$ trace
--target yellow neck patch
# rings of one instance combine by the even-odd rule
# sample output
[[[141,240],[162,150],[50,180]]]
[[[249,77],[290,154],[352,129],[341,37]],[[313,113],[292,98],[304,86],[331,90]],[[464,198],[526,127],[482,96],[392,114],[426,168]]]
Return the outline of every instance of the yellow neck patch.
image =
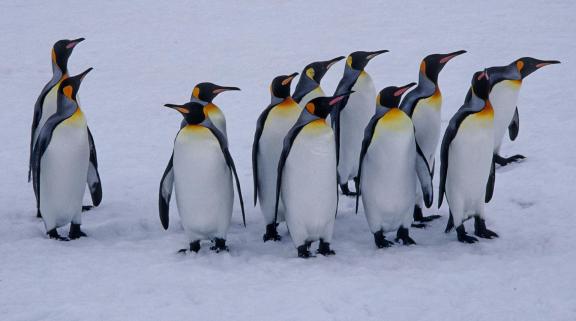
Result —
[[[398,108],[392,108],[379,120],[376,129],[375,134],[376,132],[380,133],[382,130],[393,131],[402,131],[407,129],[411,129],[413,126],[411,121],[409,117],[402,111]]]
[[[220,112],[220,110],[217,106],[212,103],[208,103],[204,108],[204,113],[208,115],[209,116]]]
[[[71,126],[81,126],[85,123],[85,119],[83,114],[80,108],[77,108],[76,110],[70,117],[63,121],[66,125]]]
[[[327,124],[325,119],[317,119],[307,124],[303,129],[307,134],[314,134],[322,132],[329,128]]]

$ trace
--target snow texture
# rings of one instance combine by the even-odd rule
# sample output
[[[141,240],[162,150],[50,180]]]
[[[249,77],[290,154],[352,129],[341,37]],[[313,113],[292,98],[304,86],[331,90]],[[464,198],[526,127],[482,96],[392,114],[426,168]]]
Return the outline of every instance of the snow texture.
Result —
[[[573,198],[576,194],[575,101],[576,1],[361,1],[156,1],[27,1],[5,0],[0,3],[0,114],[0,320],[414,320],[574,320],[576,316],[576,243]],[[199,254],[183,256],[174,253],[187,244],[173,203],[170,230],[163,231],[158,216],[158,186],[182,117],[162,104],[186,102],[195,83],[205,81],[240,87],[243,91],[222,93],[215,101],[226,114],[231,152],[236,161],[247,204],[252,200],[250,151],[257,116],[269,102],[268,84],[275,76],[299,71],[309,62],[329,59],[358,50],[390,49],[367,65],[378,89],[416,81],[419,63],[424,55],[464,49],[469,52],[452,60],[439,77],[444,99],[443,127],[462,103],[473,72],[488,66],[503,65],[523,56],[563,61],[533,74],[524,82],[519,101],[521,132],[515,143],[505,142],[501,151],[506,155],[521,153],[529,157],[523,162],[497,170],[495,197],[487,207],[487,225],[502,237],[467,246],[456,241],[455,233],[443,234],[448,214],[446,204],[438,212],[444,216],[423,230],[411,230],[417,246],[376,250],[363,213],[353,214],[354,199],[341,197],[333,243],[337,256],[300,260],[283,224],[280,228],[282,243],[261,242],[264,226],[259,208],[248,207],[247,228],[243,228],[237,199],[228,240],[231,252],[214,254],[205,243]],[[36,218],[32,186],[26,183],[30,125],[36,96],[51,76],[50,49],[55,40],[86,37],[69,59],[71,75],[93,66],[80,91],[81,103],[96,142],[104,195],[102,206],[84,215],[83,228],[90,237],[71,242],[48,241],[42,222]],[[331,94],[343,71],[341,61],[327,73],[322,87]]]

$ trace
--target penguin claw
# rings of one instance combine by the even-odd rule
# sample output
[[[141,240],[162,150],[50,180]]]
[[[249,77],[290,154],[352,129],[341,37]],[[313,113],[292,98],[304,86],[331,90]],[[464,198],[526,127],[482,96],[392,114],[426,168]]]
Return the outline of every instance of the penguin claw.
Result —
[[[443,217],[440,215],[431,215],[429,216],[424,216],[419,220],[417,221],[422,222],[429,222],[437,219]]]
[[[76,224],[72,223],[70,226],[70,230],[68,236],[70,240],[73,240],[78,239],[82,237],[87,237],[87,234],[83,232],[80,228],[80,224]]]
[[[271,223],[273,224],[268,224],[266,227],[266,232],[263,236],[263,241],[266,242],[270,240],[275,241],[281,241],[282,238],[281,237],[278,233],[276,227],[279,224],[277,224]]]
[[[219,238],[215,238],[214,242],[215,244],[214,246],[210,247],[210,250],[212,250],[216,252],[217,253],[219,253],[223,251],[229,252],[229,247],[225,245],[226,240],[224,239]]]
[[[382,230],[375,233],[374,234],[374,240],[376,245],[379,249],[391,247],[394,243],[385,239],[385,237],[383,232]]]
[[[427,224],[421,223],[413,223],[412,222],[411,227],[422,229],[427,227]]]
[[[409,235],[409,231],[408,229],[401,226],[398,230],[397,233],[397,235],[395,241],[398,242],[402,239],[403,245],[415,245],[416,243]]]
[[[48,235],[50,239],[52,239],[60,241],[70,241],[68,238],[60,236],[57,231],[58,230],[55,229],[48,231],[47,234]]]
[[[176,254],[184,255],[187,254],[188,250],[189,249],[181,249],[179,250],[178,250]]]
[[[83,205],[82,208],[82,212],[84,212],[92,210],[94,207],[95,206],[87,205]]]
[[[466,233],[463,225],[461,225],[456,228],[458,242],[459,240],[460,242],[470,244],[478,242],[478,239],[469,235]]]
[[[481,238],[490,239],[499,237],[498,234],[486,228],[485,220],[481,218],[477,217],[475,219],[475,235]]]
[[[337,254],[332,249],[331,251],[330,244],[331,243],[320,241],[319,247],[316,252],[316,253],[320,254],[324,256],[329,256]]]
[[[312,242],[306,242],[302,245],[297,247],[298,255],[298,257],[307,259],[308,258],[314,257],[310,251],[309,250],[310,247]]]
[[[525,156],[519,154],[506,158],[496,154],[494,156],[494,160],[496,164],[500,165],[501,167],[509,165],[511,163],[518,162],[526,158]]]

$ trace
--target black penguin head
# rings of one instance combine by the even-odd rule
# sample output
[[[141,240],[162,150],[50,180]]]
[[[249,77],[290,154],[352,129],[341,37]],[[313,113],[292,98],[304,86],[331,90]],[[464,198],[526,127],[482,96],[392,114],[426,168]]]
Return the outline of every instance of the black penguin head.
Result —
[[[540,60],[535,58],[529,57],[523,57],[513,62],[520,73],[522,78],[523,79],[538,69],[551,64],[559,64],[561,61],[553,60]]]
[[[67,63],[70,56],[73,50],[76,45],[84,40],[84,38],[80,38],[73,40],[60,40],[55,43],[53,47],[52,54],[52,59],[53,63],[59,67],[63,74],[67,74]]]
[[[483,100],[488,100],[489,95],[490,91],[490,77],[488,72],[486,69],[483,71],[478,71],[474,73],[472,80],[472,89],[474,94],[478,97]]]
[[[340,101],[354,92],[353,90],[349,92],[329,97],[318,97],[314,99],[307,103],[305,107],[308,112],[314,115],[324,119],[329,115],[333,107],[337,105]]]
[[[433,54],[429,55],[422,60],[420,67],[420,72],[425,75],[429,79],[436,84],[438,79],[439,74],[447,63],[449,61],[453,58],[459,55],[466,53],[465,49],[458,51],[446,54]]]
[[[415,82],[399,87],[393,86],[387,87],[381,90],[377,97],[377,105],[388,108],[396,108],[400,105],[400,101],[403,94],[416,84]]]
[[[369,52],[363,51],[357,51],[350,54],[347,58],[346,62],[347,66],[353,69],[361,71],[365,68],[369,61],[380,54],[388,52],[388,50],[380,50],[378,51]]]
[[[89,68],[81,73],[75,76],[69,77],[63,80],[60,85],[58,90],[59,94],[62,94],[74,101],[76,101],[76,97],[79,90],[81,84],[84,78],[93,68]]]
[[[331,66],[332,66],[339,61],[345,58],[344,56],[341,56],[327,61],[323,61],[315,62],[309,64],[305,67],[303,72],[305,76],[313,80],[319,84],[324,76]]]
[[[203,101],[210,103],[219,93],[226,91],[237,90],[241,90],[237,87],[229,87],[221,86],[208,82],[204,82],[197,84],[194,88],[192,93],[192,97],[196,98]]]
[[[181,113],[188,124],[198,124],[203,122],[206,118],[203,105],[199,103],[195,102],[189,102],[183,105],[171,104],[165,104],[164,106],[174,109]]]
[[[284,99],[290,97],[290,88],[292,80],[298,75],[298,73],[294,73],[290,75],[285,75],[279,76],[273,79],[270,88],[271,94],[273,98],[275,97],[280,99]]]

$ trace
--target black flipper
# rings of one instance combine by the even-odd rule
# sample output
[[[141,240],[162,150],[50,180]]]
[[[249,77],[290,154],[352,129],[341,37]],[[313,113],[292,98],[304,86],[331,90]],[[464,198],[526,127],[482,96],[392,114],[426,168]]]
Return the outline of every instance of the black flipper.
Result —
[[[491,164],[491,166],[490,173],[487,184],[486,189],[485,199],[485,203],[488,203],[492,199],[494,190],[495,180],[495,162],[494,157]]]
[[[423,195],[424,202],[426,207],[429,208],[433,205],[433,196],[432,173],[430,169],[429,165],[418,143],[416,142],[417,155],[416,160],[416,172],[420,182]]]
[[[279,204],[280,192],[282,181],[282,175],[284,167],[294,141],[300,132],[305,126],[311,122],[320,118],[316,116],[311,114],[304,108],[295,124],[288,132],[283,142],[283,149],[279,160],[277,176],[276,192],[275,211],[275,216],[274,223],[278,222],[277,221],[278,210]]]
[[[508,127],[509,135],[510,139],[513,141],[517,138],[519,131],[519,117],[518,108],[516,107],[514,115]]]
[[[339,163],[340,141],[340,114],[347,104],[350,96],[346,96],[333,108],[330,114],[331,120],[331,124],[334,132],[336,144],[336,154],[337,164]],[[353,87],[361,73],[361,71],[355,70],[350,68],[346,66],[343,78],[340,81],[335,91],[334,96],[337,96],[346,93],[351,92]]]
[[[256,206],[258,195],[258,168],[257,157],[259,149],[259,141],[263,132],[264,126],[268,116],[272,108],[276,106],[275,104],[271,104],[262,112],[257,121],[256,130],[253,143],[252,152],[252,166],[253,170],[254,192],[254,206]]]
[[[436,85],[429,80],[427,81],[420,81],[416,87],[405,95],[400,104],[399,108],[407,114],[411,118],[418,102],[423,99],[428,98],[435,94],[436,89]]]
[[[92,202],[94,206],[98,206],[101,202],[102,198],[102,189],[100,177],[98,170],[98,166],[96,150],[93,137],[89,128],[87,128],[89,141],[90,153],[90,158],[87,178],[87,182],[91,196]]]
[[[159,214],[162,225],[164,229],[168,229],[169,225],[169,206],[173,188],[174,177],[173,166],[173,152],[171,156],[160,183],[159,194]]]

